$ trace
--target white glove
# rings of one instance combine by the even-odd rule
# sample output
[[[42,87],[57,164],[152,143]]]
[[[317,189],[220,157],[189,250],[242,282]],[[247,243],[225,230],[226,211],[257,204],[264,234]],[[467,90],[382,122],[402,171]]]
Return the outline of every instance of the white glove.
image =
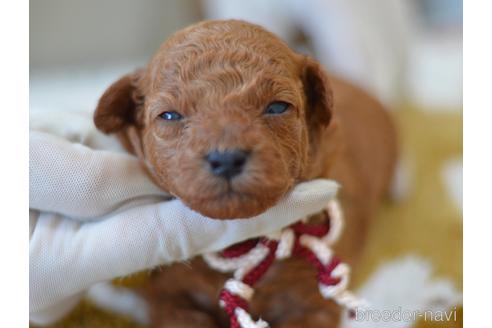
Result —
[[[45,113],[40,117],[31,112],[30,154],[30,318],[33,323],[45,324],[58,319],[75,305],[86,290],[96,283],[127,275],[163,264],[186,260],[196,255],[222,249],[234,243],[256,236],[271,233],[307,215],[320,211],[336,193],[338,187],[336,183],[328,180],[317,180],[300,184],[288,195],[275,206],[257,217],[245,220],[214,220],[203,216],[187,208],[180,200],[168,200],[168,195],[153,184],[142,170],[136,158],[121,152],[98,149],[102,145],[109,145],[106,136],[99,134],[91,124],[76,124],[88,128],[74,134],[68,127],[73,120],[90,120],[89,117],[72,114],[72,120]],[[71,132],[69,139],[86,144],[71,143],[62,135]]]

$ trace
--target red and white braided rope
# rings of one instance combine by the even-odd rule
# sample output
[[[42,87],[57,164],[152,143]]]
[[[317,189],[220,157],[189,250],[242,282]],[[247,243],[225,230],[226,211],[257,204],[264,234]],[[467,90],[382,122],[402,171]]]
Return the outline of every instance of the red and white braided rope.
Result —
[[[264,275],[275,259],[280,260],[295,255],[304,257],[315,266],[318,272],[318,284],[321,295],[325,298],[332,299],[340,305],[345,307],[353,314],[357,307],[365,305],[347,290],[350,274],[350,267],[334,256],[331,246],[337,241],[343,229],[343,216],[338,200],[332,200],[327,205],[324,211],[326,220],[323,224],[309,225],[302,221],[288,227],[279,232],[266,237],[246,241],[232,246],[221,252],[204,255],[204,260],[213,268],[222,272],[234,272],[234,277],[227,281],[220,295],[220,304],[229,315],[231,328],[263,328],[268,327],[268,323],[260,319],[255,322],[248,312],[248,304],[254,293],[253,285]]]

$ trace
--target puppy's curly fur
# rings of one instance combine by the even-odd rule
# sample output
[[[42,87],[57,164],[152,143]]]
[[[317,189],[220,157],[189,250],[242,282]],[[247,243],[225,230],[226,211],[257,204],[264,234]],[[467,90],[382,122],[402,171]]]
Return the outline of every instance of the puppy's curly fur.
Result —
[[[207,216],[220,219],[252,217],[272,206],[298,182],[318,177],[335,179],[342,184],[341,197],[348,225],[338,248],[342,256],[353,264],[362,245],[369,220],[388,187],[396,159],[395,132],[390,118],[378,102],[360,90],[334,77],[329,77],[314,59],[296,53],[274,35],[259,26],[236,20],[202,22],[178,32],[166,41],[146,67],[116,81],[101,97],[93,119],[97,127],[107,133],[116,133],[128,150],[138,156],[154,181],[193,209]],[[222,327],[226,321],[216,305],[218,292],[224,281],[224,276],[209,269],[198,259],[192,261],[192,268],[178,264],[166,268],[154,278],[149,294],[153,307],[154,324],[161,327]],[[337,306],[319,297],[312,271],[294,259],[275,265],[258,289],[252,311],[279,327],[335,327],[339,316]],[[230,180],[212,175],[203,158],[213,150],[245,149],[250,155],[242,173]],[[265,108],[275,100],[290,104],[286,112],[276,115],[265,114]],[[163,121],[161,114],[168,111],[178,111],[183,118],[176,121]]]

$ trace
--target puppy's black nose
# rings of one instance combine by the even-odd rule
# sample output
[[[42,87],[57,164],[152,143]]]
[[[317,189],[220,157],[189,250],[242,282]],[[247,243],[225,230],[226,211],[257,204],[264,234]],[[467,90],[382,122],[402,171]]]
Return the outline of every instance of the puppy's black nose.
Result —
[[[223,152],[217,151],[213,151],[208,154],[205,158],[209,165],[209,169],[214,175],[223,177],[229,179],[241,173],[243,169],[249,155],[248,151],[240,150],[228,150]]]

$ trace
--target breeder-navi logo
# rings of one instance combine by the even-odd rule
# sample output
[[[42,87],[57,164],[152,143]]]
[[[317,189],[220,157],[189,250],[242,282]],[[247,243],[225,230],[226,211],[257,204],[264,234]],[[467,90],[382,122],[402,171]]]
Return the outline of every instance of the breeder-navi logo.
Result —
[[[429,310],[427,311],[403,309],[400,307],[392,310],[384,309],[386,310],[364,309],[356,309],[354,321],[390,322],[396,322],[400,321],[407,322],[414,322],[421,319],[425,321],[446,322],[457,320],[456,307],[447,311],[442,311],[438,310],[434,311]]]

